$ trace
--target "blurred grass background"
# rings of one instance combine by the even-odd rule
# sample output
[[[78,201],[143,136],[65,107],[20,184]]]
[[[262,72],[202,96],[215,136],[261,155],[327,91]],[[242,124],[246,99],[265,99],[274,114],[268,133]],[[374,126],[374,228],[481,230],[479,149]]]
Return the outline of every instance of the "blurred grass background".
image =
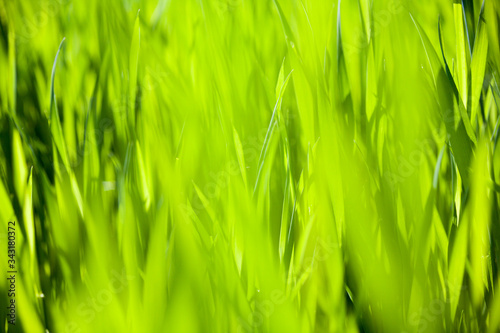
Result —
[[[497,151],[500,92],[499,3],[495,1],[321,0],[140,0],[48,0],[34,1],[0,0],[0,211],[2,248],[6,249],[8,220],[17,220],[17,326],[7,325],[5,309],[1,311],[2,332],[499,332],[500,328],[500,217],[500,155]],[[7,280],[0,278],[0,308],[7,308]],[[0,264],[7,271],[6,255]]]

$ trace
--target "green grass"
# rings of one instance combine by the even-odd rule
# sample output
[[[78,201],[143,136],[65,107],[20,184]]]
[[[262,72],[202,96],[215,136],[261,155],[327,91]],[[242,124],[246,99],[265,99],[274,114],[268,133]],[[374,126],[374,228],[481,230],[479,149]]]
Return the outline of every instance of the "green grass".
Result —
[[[62,0],[22,1],[0,0],[0,214],[2,251],[7,251],[7,221],[16,221],[16,326],[7,324],[7,279],[0,277],[0,331],[16,332],[500,332],[500,154],[496,151],[499,134],[500,80],[500,5],[497,1],[319,0],[106,0]],[[7,252],[2,252],[1,271],[7,272]]]

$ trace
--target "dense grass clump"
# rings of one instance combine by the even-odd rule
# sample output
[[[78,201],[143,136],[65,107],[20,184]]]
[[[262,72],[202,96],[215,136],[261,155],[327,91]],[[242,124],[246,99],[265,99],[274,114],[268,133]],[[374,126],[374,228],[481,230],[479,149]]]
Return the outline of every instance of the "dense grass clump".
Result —
[[[1,331],[14,332],[415,332],[500,332],[500,154],[496,151],[499,135],[500,85],[500,3],[495,0],[434,1],[385,0],[41,0],[0,0],[0,207],[2,272],[7,272],[7,222],[16,221],[16,326],[7,323],[8,281],[0,276]]]

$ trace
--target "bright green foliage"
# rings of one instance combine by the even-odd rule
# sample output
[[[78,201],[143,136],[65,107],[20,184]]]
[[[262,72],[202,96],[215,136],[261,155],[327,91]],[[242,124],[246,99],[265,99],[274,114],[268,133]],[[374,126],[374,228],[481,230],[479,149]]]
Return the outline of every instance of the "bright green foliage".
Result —
[[[0,172],[1,272],[7,271],[7,221],[16,221],[17,326],[7,325],[5,310],[0,311],[1,331],[38,332],[443,332],[500,332],[500,153],[496,153],[500,120],[500,2],[493,0],[435,1],[383,0],[41,0],[0,0]],[[7,307],[7,279],[0,279],[0,309]]]

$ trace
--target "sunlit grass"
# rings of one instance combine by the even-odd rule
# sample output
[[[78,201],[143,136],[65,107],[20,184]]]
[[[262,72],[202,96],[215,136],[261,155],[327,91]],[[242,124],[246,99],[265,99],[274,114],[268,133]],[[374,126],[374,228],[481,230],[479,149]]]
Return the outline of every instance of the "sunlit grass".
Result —
[[[493,0],[456,2],[442,1],[190,0],[180,1],[62,0],[22,1],[0,0],[0,209],[2,248],[6,250],[7,221],[17,221],[16,260],[18,267],[16,286],[17,326],[8,325],[3,309],[1,331],[42,332],[492,332],[500,331],[500,208],[500,156],[497,149],[500,93],[499,3]],[[7,295],[7,279],[0,278],[0,293]],[[0,306],[5,310],[8,298],[1,296]],[[0,263],[7,272],[7,255]]]

